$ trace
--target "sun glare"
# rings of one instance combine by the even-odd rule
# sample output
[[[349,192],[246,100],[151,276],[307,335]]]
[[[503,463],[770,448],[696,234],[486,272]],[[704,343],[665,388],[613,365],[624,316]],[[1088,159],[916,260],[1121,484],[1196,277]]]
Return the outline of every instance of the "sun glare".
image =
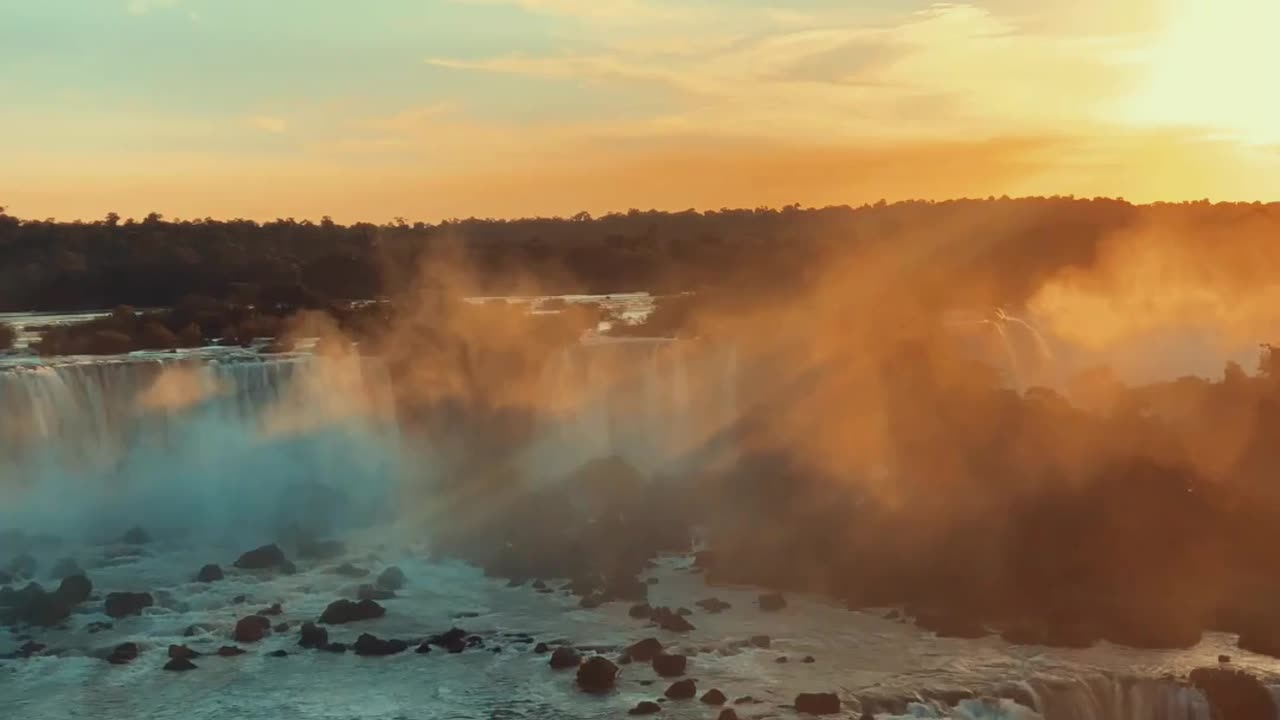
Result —
[[[1125,102],[1121,115],[1126,122],[1145,127],[1182,127],[1206,130],[1216,136],[1252,144],[1280,144],[1280,96],[1269,90],[1273,76],[1280,68],[1280,44],[1275,43],[1275,28],[1280,26],[1280,3],[1275,0],[1168,0],[1166,25],[1138,55],[1144,78],[1138,90]]]

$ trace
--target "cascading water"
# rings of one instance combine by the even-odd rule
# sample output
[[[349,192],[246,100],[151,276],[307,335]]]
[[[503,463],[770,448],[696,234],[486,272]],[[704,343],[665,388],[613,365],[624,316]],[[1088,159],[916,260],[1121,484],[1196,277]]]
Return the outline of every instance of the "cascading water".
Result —
[[[0,372],[0,491],[4,496],[0,526],[46,530],[74,527],[107,533],[127,524],[193,532],[235,531],[266,534],[292,518],[318,520],[315,505],[328,492],[346,497],[345,518],[371,513],[390,498],[397,472],[397,434],[393,423],[381,422],[365,408],[350,412],[336,403],[358,396],[363,404],[385,392],[385,381],[376,365],[365,361],[334,367],[309,358],[254,358],[223,363],[156,357],[99,362],[12,368]],[[354,387],[334,387],[343,381]]]

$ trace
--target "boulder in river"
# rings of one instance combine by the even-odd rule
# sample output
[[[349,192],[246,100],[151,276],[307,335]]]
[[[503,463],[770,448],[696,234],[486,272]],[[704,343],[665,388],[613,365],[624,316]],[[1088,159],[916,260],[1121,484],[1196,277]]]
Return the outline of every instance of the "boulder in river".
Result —
[[[235,561],[234,566],[241,569],[254,570],[280,569],[286,566],[288,560],[283,551],[276,544],[268,544],[244,553]]]
[[[686,700],[691,699],[696,696],[697,689],[695,681],[691,679],[683,679],[672,683],[665,692],[665,697],[675,700]]]
[[[244,650],[235,646],[221,646],[215,654],[220,657],[234,657],[245,654]]]
[[[582,661],[581,657],[577,651],[570,647],[563,646],[555,649],[552,653],[549,662],[550,667],[557,670],[570,668],[578,666]]]
[[[706,612],[714,614],[722,612],[731,608],[731,604],[725,601],[712,597],[694,603]]]
[[[841,701],[835,693],[801,693],[796,698],[794,705],[798,712],[816,715],[823,715],[838,714],[841,710]]]
[[[141,615],[142,609],[154,606],[154,599],[150,593],[140,592],[115,592],[107,595],[104,602],[105,611],[108,616],[118,619],[133,615]]]
[[[387,567],[376,579],[375,585],[379,588],[387,590],[399,590],[403,588],[406,582],[406,576],[400,568],[395,566]]]
[[[77,605],[88,600],[92,592],[92,584],[84,574],[73,574],[64,577],[55,593],[62,600],[71,605]]]
[[[576,677],[577,683],[582,690],[594,693],[605,692],[613,688],[618,674],[618,666],[602,656],[593,656],[580,665]]]
[[[727,702],[727,698],[723,692],[714,688],[705,692],[701,698],[701,702],[708,705],[717,706],[722,705]]]
[[[305,648],[319,649],[328,643],[328,630],[311,622],[306,622],[301,627],[298,645]]]
[[[187,646],[183,645],[171,644],[168,649],[168,657],[173,658],[180,658],[193,659],[201,655]]]
[[[239,643],[252,643],[260,641],[271,631],[271,624],[268,618],[258,615],[250,615],[239,620],[234,628],[233,635],[234,640]]]
[[[374,600],[361,600],[357,602],[341,599],[330,604],[321,615],[319,622],[325,624],[342,624],[351,622],[381,618],[385,615],[385,609]]]
[[[736,712],[733,708],[725,708],[718,714],[717,720],[738,720],[738,716]]]
[[[184,672],[196,669],[198,668],[189,658],[172,658],[164,665],[164,670],[175,672]]]
[[[656,714],[662,711],[661,705],[652,701],[641,701],[628,712],[629,715],[636,716],[642,716]]]
[[[629,609],[628,613],[631,618],[638,619],[648,619],[651,617],[653,610],[651,606],[646,603],[634,605]]]
[[[652,610],[651,620],[661,628],[668,631],[682,633],[691,631],[696,629],[685,617],[670,609],[665,607],[657,607]]]
[[[218,564],[206,564],[200,569],[195,578],[197,582],[208,583],[216,582],[224,579],[224,573]]]
[[[108,662],[114,665],[122,665],[130,663],[139,656],[140,650],[137,644],[132,642],[126,642],[115,647],[107,657]]]
[[[363,656],[387,656],[402,653],[408,649],[408,643],[403,640],[395,639],[385,640],[364,632],[359,637],[352,647],[355,654]]]
[[[635,643],[627,647],[625,651],[626,655],[638,662],[648,662],[663,651],[663,644],[655,638],[646,638]]]
[[[684,674],[687,668],[687,657],[680,654],[669,654],[664,652],[660,652],[652,658],[652,667],[657,674],[662,677],[677,677]]]

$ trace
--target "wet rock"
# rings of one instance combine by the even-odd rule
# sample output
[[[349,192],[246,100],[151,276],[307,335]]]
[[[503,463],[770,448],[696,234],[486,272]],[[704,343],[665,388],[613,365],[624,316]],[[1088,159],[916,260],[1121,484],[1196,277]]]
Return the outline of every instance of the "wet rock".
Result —
[[[841,709],[841,702],[835,693],[802,693],[797,696],[794,705],[798,712],[817,715],[826,715],[839,713]]]
[[[154,606],[154,600],[151,593],[117,592],[106,595],[104,605],[106,614],[110,617],[120,619],[125,617],[141,615],[143,609]]]
[[[245,651],[238,647],[234,646],[221,646],[215,654],[220,657],[234,657],[245,654]]]
[[[406,582],[406,577],[402,570],[394,565],[385,569],[378,577],[375,582],[376,586],[380,588],[393,591],[402,589]]]
[[[691,699],[696,696],[697,689],[695,681],[691,679],[683,679],[676,682],[669,686],[664,694],[668,698],[675,700],[686,700]]]
[[[358,600],[388,600],[396,597],[395,591],[378,587],[372,584],[362,584],[357,587],[356,595]]]
[[[274,626],[273,630],[277,633],[283,633],[287,632],[290,628],[289,622],[281,622]]]
[[[190,659],[184,658],[172,658],[164,666],[164,670],[174,672],[184,672],[196,669],[198,668]]]
[[[789,662],[789,658],[785,656],[780,656],[775,659],[776,664],[785,664]]]
[[[245,604],[247,601],[247,596],[242,594],[232,597],[232,604]]]
[[[257,614],[264,617],[275,617],[283,614],[283,609],[281,603],[274,603],[269,607],[259,611]]]
[[[700,608],[709,613],[716,614],[722,612],[731,608],[731,604],[714,597],[698,601],[696,605]]]
[[[661,652],[653,656],[652,661],[652,667],[657,674],[662,677],[677,677],[684,674],[687,668],[688,660],[686,656],[678,654],[670,654]]]
[[[415,652],[418,654],[427,654],[431,652],[431,645],[429,642],[423,641],[417,648]]]
[[[540,591],[549,589],[544,581],[540,580],[536,580],[536,581],[532,583],[532,588]]]
[[[127,642],[116,646],[107,657],[107,661],[114,665],[122,665],[130,663],[139,656],[140,650],[137,644],[132,642]]]
[[[714,688],[707,691],[701,698],[701,702],[708,705],[717,706],[725,704],[727,701],[727,697],[719,690]]]
[[[112,629],[115,626],[111,623],[98,621],[90,623],[86,628],[90,634],[95,634],[103,631]]]
[[[808,664],[812,664],[816,662],[815,658],[812,656],[805,656],[802,660],[803,663]]]
[[[69,605],[77,605],[86,601],[90,598],[92,591],[92,583],[84,574],[72,574],[63,577],[55,594]]]
[[[343,599],[331,603],[321,615],[319,622],[325,624],[343,624],[351,622],[381,618],[385,615],[385,609],[374,600],[361,600],[357,602]]]
[[[787,607],[787,602],[784,596],[780,593],[766,593],[759,596],[757,602],[758,606],[762,611],[771,612],[779,611]]]
[[[184,645],[178,645],[174,644],[169,646],[168,651],[168,657],[173,658],[180,658],[193,659],[200,656],[199,653]]]
[[[639,716],[650,715],[659,713],[662,709],[659,704],[651,701],[641,701],[634,707],[628,711],[628,715]]]
[[[1232,659],[1230,655],[1220,654],[1218,657],[1218,663],[1230,663]]]
[[[10,563],[8,567],[8,573],[15,579],[30,579],[36,576],[38,565],[36,558],[30,554],[24,553],[16,556]]]
[[[586,692],[598,693],[607,691],[613,688],[618,674],[618,667],[606,658],[599,656],[593,656],[579,666],[576,679],[579,687]]]
[[[1213,717],[1222,720],[1251,720],[1275,717],[1277,708],[1266,686],[1255,677],[1235,669],[1214,667],[1194,669],[1188,679],[1191,685],[1201,690],[1208,698]]]
[[[311,622],[306,622],[301,627],[298,645],[304,648],[316,649],[324,646],[328,644],[328,633],[326,629]]]
[[[339,557],[346,552],[345,546],[342,542],[334,540],[322,540],[302,539],[297,544],[297,552],[299,558],[307,560],[329,560]]]
[[[355,566],[349,563],[343,563],[332,570],[333,573],[341,576],[352,578],[360,578],[365,577],[369,574],[369,570]]]
[[[446,650],[449,654],[457,654],[463,652],[469,644],[467,631],[455,627],[446,632],[435,635],[427,639],[428,643]]]
[[[593,594],[581,598],[578,604],[580,608],[587,609],[594,609],[600,607],[604,602],[601,596]]]
[[[626,655],[638,662],[649,662],[663,651],[664,646],[660,641],[655,638],[646,638],[635,643],[627,647],[625,651]]]
[[[534,654],[543,654],[548,653],[550,649],[546,642],[538,642],[535,646],[533,650]]]
[[[244,553],[235,561],[234,566],[241,569],[252,570],[265,570],[282,568],[289,562],[283,551],[276,544],[269,544]]]
[[[195,579],[197,582],[208,583],[216,582],[224,579],[224,573],[218,564],[207,564],[198,571]]]
[[[365,633],[360,635],[352,647],[355,654],[363,656],[387,656],[402,653],[408,649],[408,642],[397,639],[384,640],[370,634]]]
[[[751,696],[742,696],[734,700],[734,704],[738,705],[749,704],[756,704],[760,701]]]
[[[631,618],[638,619],[648,619],[651,617],[653,609],[646,603],[634,605],[629,609],[628,613]]]
[[[717,720],[738,720],[738,716],[736,712],[733,708],[725,708],[718,714]]]
[[[661,628],[668,631],[681,633],[691,631],[697,629],[686,618],[667,608],[663,607],[658,607],[653,609],[651,620]]]
[[[321,648],[327,652],[335,653],[339,654],[347,652],[348,649],[346,645],[342,643],[331,643]]]
[[[82,575],[83,571],[76,560],[70,557],[65,557],[58,560],[50,572],[49,577],[54,580],[62,580],[70,576],[78,575]]]
[[[134,527],[124,533],[121,539],[121,543],[132,545],[142,545],[151,543],[151,538],[147,532],[141,527]]]
[[[758,648],[765,649],[769,649],[771,646],[771,638],[766,635],[754,635],[749,640],[750,644]]]
[[[549,663],[551,668],[556,670],[572,668],[578,666],[582,660],[577,651],[569,647],[558,647],[552,653]]]
[[[210,634],[216,630],[215,626],[208,624],[194,624],[187,627],[183,633],[184,637],[197,637],[195,636]]]
[[[283,649],[279,649],[268,653],[267,652],[267,657],[280,658],[288,657],[289,653]]]
[[[252,615],[239,619],[233,631],[233,639],[239,643],[252,643],[260,641],[270,632],[271,624],[268,618],[258,615]]]

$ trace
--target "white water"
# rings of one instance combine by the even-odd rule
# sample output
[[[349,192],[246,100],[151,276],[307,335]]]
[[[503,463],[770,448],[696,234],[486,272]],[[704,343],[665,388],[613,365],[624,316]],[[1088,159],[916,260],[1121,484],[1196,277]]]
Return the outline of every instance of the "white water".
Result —
[[[516,651],[376,660],[310,653],[275,660],[264,651],[292,647],[294,636],[273,638],[240,659],[204,658],[199,671],[178,677],[158,671],[166,644],[185,641],[204,651],[227,643],[230,625],[248,610],[230,603],[233,595],[250,595],[249,609],[283,601],[290,621],[310,619],[354,583],[329,573],[326,565],[303,566],[297,576],[269,579],[237,574],[215,586],[192,585],[191,575],[206,562],[224,563],[293,519],[354,539],[351,560],[374,570],[393,562],[410,574],[411,586],[380,621],[333,633],[348,642],[364,629],[384,637],[418,637],[459,623],[472,630],[519,631],[591,644],[620,645],[655,633],[627,617],[625,605],[579,610],[570,599],[507,587],[462,564],[428,562],[415,535],[383,534],[361,543],[353,528],[395,506],[399,481],[417,472],[386,406],[385,380],[375,362],[349,360],[334,368],[304,357],[258,358],[231,354],[191,359],[173,355],[18,365],[0,371],[0,530],[20,528],[64,537],[64,547],[39,553],[44,567],[62,555],[75,555],[100,590],[164,590],[170,599],[102,634],[87,635],[85,625],[103,618],[95,601],[64,630],[39,637],[61,655],[0,664],[0,706],[23,718],[285,718],[617,718],[637,701],[659,697],[665,684],[641,685],[652,673],[627,667],[619,693],[588,698],[573,689],[570,676],[550,673],[543,657]],[[1081,651],[1009,646],[998,639],[946,640],[870,612],[849,612],[816,599],[792,598],[790,610],[778,615],[758,613],[748,589],[707,588],[672,559],[650,597],[656,603],[688,606],[713,594],[735,605],[724,615],[695,614],[696,631],[673,642],[692,653],[700,688],[720,687],[730,698],[749,694],[764,702],[737,707],[743,717],[779,716],[798,692],[837,691],[854,709],[875,708],[881,717],[1042,718],[1049,720],[1210,720],[1206,700],[1174,679],[1230,653],[1236,665],[1270,677],[1276,661],[1238,651],[1230,636],[1211,635],[1188,651],[1140,651],[1106,645]],[[648,474],[675,473],[707,458],[689,454],[713,437],[731,454],[725,430],[736,413],[737,360],[731,351],[670,342],[624,341],[570,349],[549,363],[544,379],[550,413],[541,437],[528,451],[528,463],[550,477],[601,456],[621,455]],[[143,524],[161,539],[145,556],[123,562],[97,542],[133,524]],[[150,649],[128,668],[111,667],[91,655],[128,639]],[[776,638],[772,650],[732,650],[728,641],[760,632]],[[665,717],[707,717],[705,707],[671,703]],[[192,623],[212,623],[212,636],[194,641],[180,636]],[[953,708],[935,698],[965,689],[976,695]],[[0,655],[18,647],[18,639],[0,633]],[[475,620],[452,621],[459,610],[482,612]]]

